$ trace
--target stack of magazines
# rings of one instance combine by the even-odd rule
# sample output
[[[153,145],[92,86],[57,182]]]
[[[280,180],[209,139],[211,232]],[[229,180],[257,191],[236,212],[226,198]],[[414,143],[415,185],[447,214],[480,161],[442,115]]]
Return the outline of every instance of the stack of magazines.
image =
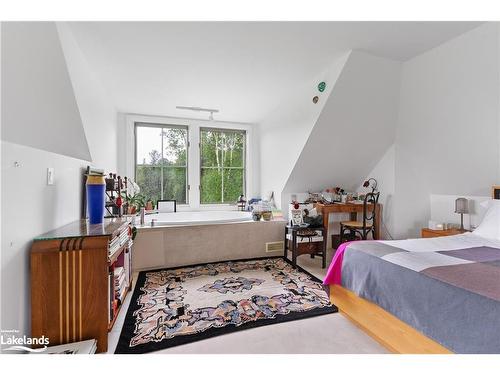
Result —
[[[127,243],[129,239],[128,228],[127,226],[122,232],[111,241],[109,243],[108,250],[108,254],[110,258],[126,243]]]
[[[123,297],[125,293],[127,285],[126,280],[127,280],[126,273],[124,267],[116,267],[114,270],[114,278],[115,294],[116,298],[120,301],[120,304],[123,303]]]
[[[94,338],[90,340],[86,340],[84,341],[65,344],[54,346],[48,347],[47,350],[37,352],[36,354],[95,354],[97,347],[97,342]]]

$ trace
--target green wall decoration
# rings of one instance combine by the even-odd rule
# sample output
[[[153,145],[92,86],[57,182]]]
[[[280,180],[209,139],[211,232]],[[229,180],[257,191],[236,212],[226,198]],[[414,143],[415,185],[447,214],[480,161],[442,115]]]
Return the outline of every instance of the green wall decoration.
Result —
[[[323,92],[324,91],[326,87],[326,83],[323,81],[318,84],[318,88],[319,92]]]

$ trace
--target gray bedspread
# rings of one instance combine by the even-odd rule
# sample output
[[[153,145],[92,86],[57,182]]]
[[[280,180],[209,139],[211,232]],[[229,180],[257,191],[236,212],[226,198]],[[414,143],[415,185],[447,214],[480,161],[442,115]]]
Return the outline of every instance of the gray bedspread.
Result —
[[[436,255],[431,258],[438,263],[422,267],[427,262],[430,254],[415,255],[422,259],[409,259],[414,253],[402,254],[404,250],[379,242],[351,242],[343,255],[341,279],[342,285],[364,298],[375,303],[435,341],[456,353],[500,353],[500,276],[500,249],[481,248],[431,253]],[[447,257],[458,258],[457,262],[446,260],[444,265],[440,254]],[[406,256],[408,260],[400,260]]]

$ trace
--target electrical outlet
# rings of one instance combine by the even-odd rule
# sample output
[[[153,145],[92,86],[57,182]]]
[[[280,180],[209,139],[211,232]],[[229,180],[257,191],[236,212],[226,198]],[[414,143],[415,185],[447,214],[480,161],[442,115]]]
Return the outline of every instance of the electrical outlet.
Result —
[[[49,167],[48,169],[47,167],[47,185],[54,185],[54,168]]]

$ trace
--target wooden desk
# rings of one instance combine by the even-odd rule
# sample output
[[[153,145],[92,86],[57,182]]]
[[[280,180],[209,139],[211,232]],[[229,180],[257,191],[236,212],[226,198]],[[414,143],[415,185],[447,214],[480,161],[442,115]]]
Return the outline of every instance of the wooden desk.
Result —
[[[350,221],[357,221],[357,213],[363,213],[363,204],[344,203],[324,204],[320,203],[316,203],[316,207],[317,211],[323,215],[323,225],[325,229],[325,237],[328,238],[329,215],[332,213],[350,213]],[[375,211],[375,220],[374,224],[375,228],[375,239],[380,239],[380,229],[382,208],[382,204],[377,204]],[[368,211],[372,205],[367,205]]]

